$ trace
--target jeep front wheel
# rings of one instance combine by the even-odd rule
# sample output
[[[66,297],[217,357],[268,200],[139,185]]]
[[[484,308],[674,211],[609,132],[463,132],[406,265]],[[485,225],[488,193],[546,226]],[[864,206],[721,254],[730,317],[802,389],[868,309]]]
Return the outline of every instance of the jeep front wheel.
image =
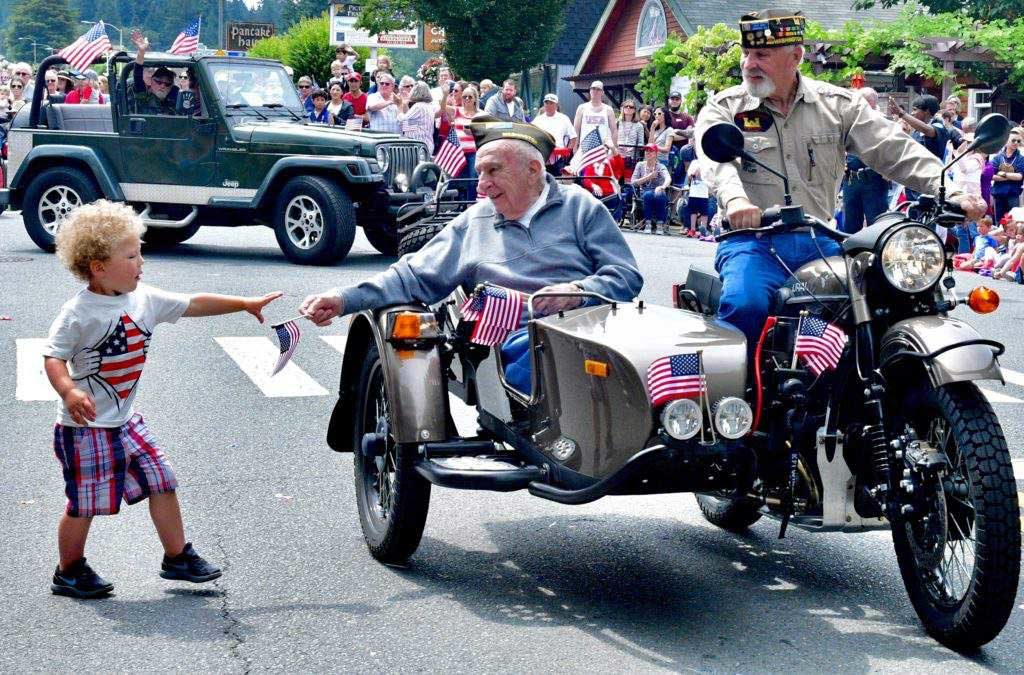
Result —
[[[26,191],[23,206],[23,219],[27,233],[36,245],[43,250],[51,252],[55,250],[55,238],[58,231],[72,211],[77,207],[94,201],[100,197],[98,189],[90,176],[78,169],[67,167],[54,167],[43,171],[30,183]]]
[[[350,250],[355,236],[355,211],[351,199],[337,184],[317,176],[299,176],[287,181],[278,198],[274,222],[276,238],[282,250],[291,261],[301,264],[317,265],[330,264],[342,260]]]

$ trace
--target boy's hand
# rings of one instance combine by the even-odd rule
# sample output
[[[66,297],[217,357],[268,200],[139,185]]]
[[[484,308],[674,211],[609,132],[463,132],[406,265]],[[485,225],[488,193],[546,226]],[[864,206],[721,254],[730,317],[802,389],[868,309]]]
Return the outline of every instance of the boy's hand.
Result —
[[[264,319],[262,312],[266,305],[282,296],[283,292],[278,291],[267,294],[261,297],[251,297],[245,299],[245,311],[254,316],[260,323],[264,323]]]
[[[318,326],[330,325],[334,317],[341,315],[344,309],[344,304],[341,298],[324,294],[309,295],[300,306],[299,312]]]
[[[75,388],[69,391],[63,398],[64,405],[75,422],[80,425],[87,426],[88,422],[96,420],[95,403],[91,396],[79,389]]]

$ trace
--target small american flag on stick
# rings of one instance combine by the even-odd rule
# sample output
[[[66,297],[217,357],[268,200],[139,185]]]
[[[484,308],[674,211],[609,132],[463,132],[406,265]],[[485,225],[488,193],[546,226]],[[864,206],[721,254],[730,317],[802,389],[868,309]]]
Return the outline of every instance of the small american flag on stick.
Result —
[[[449,126],[448,134],[441,142],[434,159],[436,164],[451,177],[455,177],[459,175],[467,164],[466,156],[461,147],[459,139],[454,126]]]
[[[579,150],[573,159],[570,164],[570,169],[578,175],[588,166],[602,162],[606,160],[608,154],[607,149],[602,141],[600,133],[598,128],[594,128],[585,136],[581,142]]]
[[[509,333],[519,327],[524,299],[522,293],[510,289],[493,286],[485,286],[468,298],[459,311],[464,320],[476,322],[469,340],[473,343],[490,346],[502,343]]]
[[[65,59],[72,69],[83,70],[92,64],[97,57],[111,50],[111,44],[106,34],[104,22],[100,21],[95,24],[90,29],[71,44],[60,51],[59,55]]]
[[[188,55],[197,50],[199,41],[199,36],[201,28],[201,17],[196,17],[191,21],[175,39],[170,49],[170,54],[184,55]]]
[[[706,380],[702,367],[700,354],[694,353],[665,356],[654,361],[647,370],[647,383],[652,406],[657,406],[669,401],[684,398],[698,398],[707,392]]]
[[[301,334],[297,323],[297,319],[293,319],[282,323],[271,326],[274,329],[279,342],[280,354],[276,365],[270,376],[276,375],[288,363],[296,348],[300,339]]]
[[[833,369],[837,366],[847,341],[847,337],[841,328],[818,318],[806,316],[800,319],[794,353],[807,367],[816,376],[827,370]]]

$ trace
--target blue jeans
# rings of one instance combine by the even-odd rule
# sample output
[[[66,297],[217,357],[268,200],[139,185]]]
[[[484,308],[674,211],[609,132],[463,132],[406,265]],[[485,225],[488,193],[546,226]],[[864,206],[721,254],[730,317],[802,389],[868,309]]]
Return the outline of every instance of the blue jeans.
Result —
[[[652,189],[646,189],[642,191],[643,219],[652,219],[657,222],[664,223],[668,221],[668,210],[667,212],[668,199],[667,194],[663,191],[659,193]]]
[[[851,234],[855,233],[863,227],[865,220],[869,225],[882,213],[887,212],[888,202],[888,182],[877,175],[870,178],[858,180],[845,181],[843,191],[843,217],[841,231]]]
[[[747,339],[748,357],[752,355],[765,321],[769,314],[776,292],[788,280],[789,274],[770,251],[773,247],[779,258],[794,272],[808,262],[822,257],[840,254],[841,248],[835,241],[818,236],[816,245],[810,234],[804,231],[760,237],[750,234],[736,236],[718,244],[714,267],[724,281],[718,317],[742,331]]]
[[[505,379],[507,383],[522,393],[529,395],[532,389],[531,376],[532,367],[529,348],[529,337],[527,329],[524,327],[510,333],[501,347],[501,352]]]
[[[464,201],[475,201],[477,197],[477,182],[478,175],[475,168],[475,160],[476,152],[465,154],[467,162],[466,166],[457,178],[464,179],[473,179],[472,183],[462,183],[459,188],[460,198]]]

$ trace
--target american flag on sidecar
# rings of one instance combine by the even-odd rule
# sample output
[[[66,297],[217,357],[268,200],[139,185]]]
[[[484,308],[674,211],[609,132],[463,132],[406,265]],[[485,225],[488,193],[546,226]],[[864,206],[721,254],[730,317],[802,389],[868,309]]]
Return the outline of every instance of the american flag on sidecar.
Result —
[[[511,331],[516,330],[520,325],[524,300],[523,293],[510,289],[488,285],[476,290],[463,304],[460,309],[460,314],[463,320],[476,322],[469,340],[477,344],[492,346],[502,343]]]

